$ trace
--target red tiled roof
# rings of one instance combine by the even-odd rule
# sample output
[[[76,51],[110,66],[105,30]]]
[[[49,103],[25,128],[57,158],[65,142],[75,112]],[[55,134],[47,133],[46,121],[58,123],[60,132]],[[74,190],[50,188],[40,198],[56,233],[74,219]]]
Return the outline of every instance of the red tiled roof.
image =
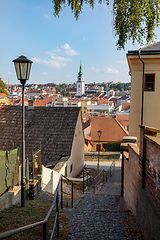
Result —
[[[100,104],[107,104],[111,102],[107,99],[99,99],[97,103]]]
[[[12,99],[11,101],[13,105],[21,105],[22,103],[22,99],[23,98],[19,97],[16,99]],[[28,98],[25,98],[25,105],[28,105]]]
[[[129,126],[129,114],[118,114],[117,113],[116,118],[121,124],[125,129],[127,127],[128,130]]]
[[[130,103],[122,103],[122,107],[121,111],[126,111],[126,110],[130,109]]]
[[[0,97],[6,97],[8,96],[4,93],[0,93]]]
[[[128,136],[128,133],[120,123],[116,119],[112,118],[105,118],[93,117],[91,120],[91,135],[92,141],[99,141],[99,138],[97,132],[99,130],[103,131],[102,132],[101,136],[100,141],[107,142],[121,142],[124,136]]]

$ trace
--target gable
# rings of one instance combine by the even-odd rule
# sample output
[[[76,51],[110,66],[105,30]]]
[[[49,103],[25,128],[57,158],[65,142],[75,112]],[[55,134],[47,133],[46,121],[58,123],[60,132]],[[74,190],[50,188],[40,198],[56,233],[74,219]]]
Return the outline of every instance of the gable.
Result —
[[[93,117],[91,120],[91,140],[94,141],[99,141],[99,138],[97,132],[99,130],[103,131],[102,132],[101,136],[100,141],[107,142],[121,142],[124,136],[128,136],[128,133],[124,128],[116,119],[112,118],[105,118]]]

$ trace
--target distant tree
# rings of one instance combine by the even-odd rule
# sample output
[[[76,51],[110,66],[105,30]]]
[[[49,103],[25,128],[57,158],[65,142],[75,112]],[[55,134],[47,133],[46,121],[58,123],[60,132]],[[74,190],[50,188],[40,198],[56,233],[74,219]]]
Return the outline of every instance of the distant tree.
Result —
[[[62,93],[64,98],[65,97],[67,96],[67,92],[65,91]]]
[[[132,40],[133,44],[137,41],[141,46],[146,39],[147,44],[155,39],[155,28],[159,26],[160,20],[160,7],[159,0],[112,0],[114,1],[108,0],[98,0],[98,3],[101,4],[105,2],[108,5],[113,3],[112,11],[114,20],[113,25],[116,37],[118,35],[118,40],[116,46],[120,49],[124,49],[125,45],[128,40]],[[89,4],[92,10],[95,5],[95,0],[76,0],[78,1],[72,0],[53,0],[54,16],[59,16],[59,14],[65,4],[69,6],[74,14],[77,21],[82,10],[84,4]]]
[[[6,85],[0,77],[0,93],[5,93],[8,97],[9,95],[6,89]]]

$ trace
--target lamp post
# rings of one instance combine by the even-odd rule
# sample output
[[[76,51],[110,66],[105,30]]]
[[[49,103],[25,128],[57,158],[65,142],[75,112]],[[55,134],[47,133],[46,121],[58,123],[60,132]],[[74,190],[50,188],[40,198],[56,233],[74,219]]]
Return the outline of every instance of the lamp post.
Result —
[[[21,206],[24,207],[25,207],[25,114],[24,97],[24,86],[26,82],[29,78],[32,61],[27,59],[26,57],[22,55],[18,58],[14,60],[13,60],[15,67],[16,72],[18,80],[20,80],[20,81],[22,85],[22,163],[21,180]]]
[[[98,160],[97,169],[99,169],[99,158],[100,144],[100,139],[102,131],[100,130],[98,131],[97,131],[99,139],[99,143],[98,154]]]

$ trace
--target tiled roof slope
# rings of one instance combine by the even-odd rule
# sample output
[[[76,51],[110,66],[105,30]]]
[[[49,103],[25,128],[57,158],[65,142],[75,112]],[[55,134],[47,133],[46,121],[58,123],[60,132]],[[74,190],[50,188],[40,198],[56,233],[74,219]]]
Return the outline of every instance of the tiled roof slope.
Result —
[[[50,165],[54,166],[62,157],[66,156],[70,156],[74,134],[77,121],[80,110],[81,109],[77,107],[69,108],[38,107],[32,108],[25,107],[26,135],[26,157],[31,157],[32,150],[37,151],[41,145],[42,153],[41,157],[43,165]],[[3,107],[0,107],[0,130],[1,134],[0,143],[0,150],[10,150],[17,147],[21,150],[22,134],[22,124],[21,120],[22,112],[22,107],[18,106],[7,106]],[[20,157],[21,159],[21,152]]]
[[[101,136],[100,141],[107,142],[121,142],[124,136],[128,136],[128,133],[120,123],[116,119],[112,118],[105,118],[93,117],[91,120],[91,140],[94,141],[99,141],[99,138],[97,132],[99,130],[103,131],[102,132]]]
[[[147,51],[158,51],[156,50],[160,51],[160,42],[159,42],[152,44],[146,47],[140,49],[140,50]]]

